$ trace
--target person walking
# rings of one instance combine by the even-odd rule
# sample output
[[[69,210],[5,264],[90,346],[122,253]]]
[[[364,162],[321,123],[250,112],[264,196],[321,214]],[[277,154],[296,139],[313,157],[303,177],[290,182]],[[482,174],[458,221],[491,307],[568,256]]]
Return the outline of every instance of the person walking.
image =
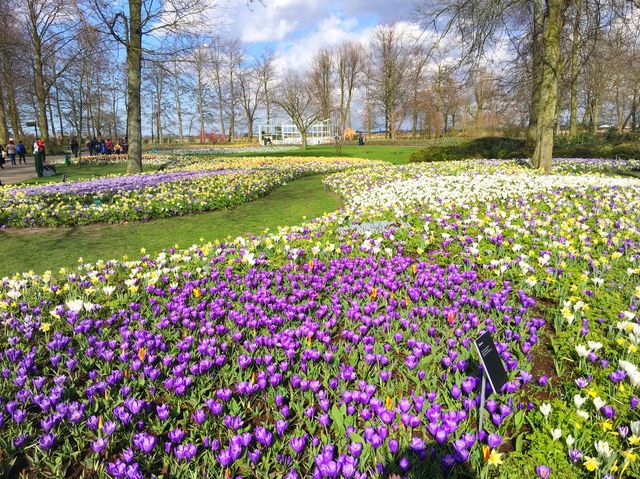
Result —
[[[36,171],[38,178],[43,177],[43,165],[44,147],[42,146],[42,152],[40,148],[43,143],[40,138],[36,138],[38,139],[34,143],[33,147],[35,166]]]
[[[77,140],[75,137],[71,140],[70,145],[70,147],[73,155],[76,159],[78,157],[79,147],[79,145]]]
[[[19,164],[21,164],[24,162],[25,166],[27,164],[26,157],[26,149],[21,139],[18,144],[16,146],[16,151],[18,155],[19,159]]]
[[[0,147],[0,169],[4,169],[5,157],[6,153],[3,148],[1,144]]]
[[[6,148],[7,154],[7,155],[11,161],[12,166],[16,166],[16,146],[14,143],[13,139],[11,138],[8,143]]]

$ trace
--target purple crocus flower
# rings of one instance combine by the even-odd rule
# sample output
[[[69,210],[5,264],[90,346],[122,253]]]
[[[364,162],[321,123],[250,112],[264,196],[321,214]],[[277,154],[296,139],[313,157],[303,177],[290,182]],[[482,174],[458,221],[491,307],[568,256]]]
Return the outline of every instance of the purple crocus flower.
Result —
[[[178,428],[175,429],[169,432],[169,438],[172,443],[176,444],[181,442],[185,435],[184,431]]]
[[[157,440],[155,436],[144,433],[139,433],[134,435],[133,444],[139,449],[146,453],[150,453],[154,449]]]
[[[362,451],[363,447],[362,443],[358,442],[353,442],[349,444],[348,448],[351,455],[355,457],[359,457]]]
[[[52,433],[48,433],[40,437],[39,441],[39,445],[42,449],[47,450],[54,446],[58,437],[54,434]]]
[[[425,450],[426,446],[424,441],[421,438],[413,436],[410,442],[410,448],[416,452]]]
[[[193,418],[198,425],[201,425],[206,419],[206,414],[204,410],[203,409],[199,409],[194,412]]]
[[[568,452],[569,457],[571,461],[575,464],[579,462],[582,458],[584,453],[580,450],[576,449],[570,449]]]
[[[494,433],[489,435],[487,439],[487,443],[489,447],[493,449],[496,448],[502,444],[502,439],[500,435]]]
[[[223,467],[227,467],[229,465],[233,462],[233,457],[231,451],[228,449],[224,449],[219,452],[221,453],[216,454],[216,457],[218,461]]]
[[[257,442],[265,447],[269,447],[272,443],[273,435],[270,431],[263,427],[256,427],[254,434]]]
[[[162,404],[164,405],[160,405],[156,406],[156,411],[158,416],[160,420],[164,421],[168,418],[170,413],[168,404]]]
[[[296,454],[300,454],[304,448],[306,443],[306,435],[304,435],[300,437],[293,437],[289,442],[290,445]]]
[[[192,460],[195,456],[197,452],[197,446],[191,443],[183,444],[177,446],[174,453],[177,459],[184,460],[188,462]]]
[[[288,426],[288,421],[284,420],[277,420],[276,423],[276,431],[279,436],[283,435]]]
[[[99,453],[106,447],[107,443],[107,439],[103,438],[99,438],[92,442],[91,446],[93,450],[97,453]]]
[[[610,419],[614,417],[616,414],[614,407],[610,405],[604,405],[600,410],[601,413],[606,417]]]
[[[537,465],[535,469],[537,476],[541,479],[548,479],[550,476],[551,470],[548,466],[544,465]]]

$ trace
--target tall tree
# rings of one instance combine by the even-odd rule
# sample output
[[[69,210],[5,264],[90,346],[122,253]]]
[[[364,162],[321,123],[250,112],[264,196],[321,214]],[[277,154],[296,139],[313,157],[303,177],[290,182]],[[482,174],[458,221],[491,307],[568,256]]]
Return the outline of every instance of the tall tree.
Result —
[[[333,78],[333,61],[331,51],[327,49],[321,49],[313,56],[310,76],[311,82],[319,103],[323,120],[330,119],[333,111],[333,107],[332,100],[334,79]]]
[[[238,79],[238,83],[240,91],[240,98],[242,107],[244,111],[246,120],[249,140],[253,140],[253,131],[256,112],[263,98],[263,84],[260,78],[260,74],[258,65],[254,63],[251,67],[247,67],[241,70]]]
[[[127,172],[142,172],[142,147],[141,102],[142,66],[144,56],[168,55],[166,49],[161,52],[151,46],[154,44],[167,45],[170,38],[200,29],[202,17],[206,11],[214,6],[214,2],[203,0],[172,0],[160,2],[153,0],[131,0],[113,3],[107,0],[90,0],[93,5],[92,11],[97,13],[102,25],[111,36],[125,47],[127,62],[127,127],[129,148]],[[155,41],[145,42],[146,37],[151,37]]]
[[[38,122],[42,138],[46,142],[49,137],[49,123],[47,117],[48,96],[55,82],[71,65],[79,53],[72,45],[75,39],[73,24],[69,21],[77,14],[73,4],[64,0],[26,0],[25,8],[26,23],[30,38],[33,55],[33,63],[35,94],[37,105]],[[57,65],[53,65],[55,60],[58,60]],[[59,61],[62,57],[65,61]]]
[[[266,115],[266,120],[267,124],[270,124],[271,118],[271,99],[271,88],[276,76],[275,63],[275,55],[272,49],[267,48],[257,60],[256,65],[257,74],[262,87],[264,104]]]
[[[371,46],[370,59],[375,87],[375,95],[384,115],[386,136],[392,139],[396,139],[396,131],[403,118],[408,96],[407,80],[408,68],[410,64],[408,50],[405,36],[396,25],[378,26],[374,32]]]
[[[300,132],[302,139],[302,149],[306,150],[308,131],[313,125],[322,118],[322,110],[321,106],[317,100],[313,84],[308,75],[304,75],[289,70],[285,75],[277,89],[273,101],[287,113]]]
[[[338,85],[339,89],[338,116],[338,152],[340,152],[344,142],[344,133],[347,127],[350,126],[351,107],[354,93],[358,83],[358,79],[363,71],[363,67],[364,59],[361,44],[354,42],[347,42],[338,47],[335,58]]]

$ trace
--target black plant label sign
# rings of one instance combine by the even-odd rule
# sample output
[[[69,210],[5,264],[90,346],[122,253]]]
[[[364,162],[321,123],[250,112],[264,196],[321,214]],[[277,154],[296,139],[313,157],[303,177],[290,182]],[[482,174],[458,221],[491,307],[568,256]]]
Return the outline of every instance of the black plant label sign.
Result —
[[[474,341],[477,349],[486,375],[494,392],[499,392],[508,380],[507,373],[497,350],[496,346],[490,333],[486,332]]]

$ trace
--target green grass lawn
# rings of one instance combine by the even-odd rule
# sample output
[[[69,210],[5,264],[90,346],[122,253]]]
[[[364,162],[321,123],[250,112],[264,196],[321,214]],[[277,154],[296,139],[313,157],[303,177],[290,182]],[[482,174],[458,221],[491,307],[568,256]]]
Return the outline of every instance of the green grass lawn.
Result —
[[[412,153],[420,149],[420,147],[415,146],[375,145],[360,146],[356,145],[347,145],[343,146],[341,153],[338,154],[334,145],[328,145],[308,146],[306,150],[294,150],[290,152],[256,153],[246,155],[236,154],[229,156],[263,156],[267,157],[290,156],[313,157],[313,156],[326,157],[352,157],[386,161],[393,164],[405,164],[409,162],[409,158]]]
[[[337,196],[324,188],[321,176],[312,176],[293,181],[265,197],[233,209],[139,223],[104,225],[94,225],[71,228],[41,229],[31,230],[12,229],[0,231],[0,249],[3,253],[3,259],[0,263],[0,277],[23,271],[33,270],[37,273],[75,265],[79,256],[86,262],[94,262],[99,259],[119,259],[126,255],[131,258],[140,258],[140,248],[145,248],[149,255],[177,244],[182,247],[187,247],[195,243],[243,235],[260,234],[267,228],[274,230],[279,226],[301,224],[305,218],[310,219],[340,208],[341,202]]]
[[[96,177],[111,175],[121,175],[126,173],[126,164],[105,164],[83,165],[72,164],[70,165],[56,165],[56,176],[38,178],[34,177],[22,182],[22,184],[61,182],[63,175],[67,175],[68,179],[75,181],[87,180]],[[144,172],[157,170],[157,166],[144,165]]]

